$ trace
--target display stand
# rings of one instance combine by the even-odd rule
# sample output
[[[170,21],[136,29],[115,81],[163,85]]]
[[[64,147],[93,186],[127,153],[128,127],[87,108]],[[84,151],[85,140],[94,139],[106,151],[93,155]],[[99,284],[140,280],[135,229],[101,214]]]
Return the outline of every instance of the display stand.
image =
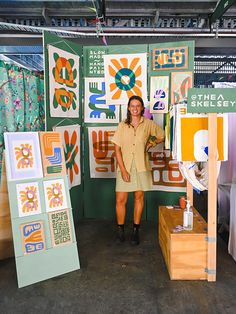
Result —
[[[9,203],[8,196],[8,192],[6,174],[5,159],[3,154],[2,167],[1,183],[0,188],[0,260],[8,258],[14,256],[13,242],[12,233]]]
[[[216,225],[217,217],[217,148],[216,150],[217,144],[217,113],[209,113],[208,116],[208,137],[209,141],[208,152],[208,235],[207,239],[208,243],[208,265],[206,270],[208,275],[207,277],[208,281],[216,281],[216,260],[217,242],[216,231],[217,223]]]
[[[216,281],[217,232],[217,162],[218,158],[217,153],[217,147],[218,143],[217,138],[217,113],[223,113],[236,112],[236,104],[235,100],[236,96],[236,88],[229,89],[225,88],[205,88],[201,89],[197,88],[188,89],[188,100],[187,113],[208,113],[208,234],[207,238],[208,246],[208,255],[206,272],[207,274],[207,280],[212,282]],[[227,159],[225,155],[222,160]]]

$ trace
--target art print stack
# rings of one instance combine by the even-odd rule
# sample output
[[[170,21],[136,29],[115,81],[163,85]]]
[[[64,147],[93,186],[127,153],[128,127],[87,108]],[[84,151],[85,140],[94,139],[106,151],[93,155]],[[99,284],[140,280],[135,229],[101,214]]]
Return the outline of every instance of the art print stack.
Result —
[[[18,286],[22,287],[47,279],[72,271],[79,269],[80,267],[71,206],[64,156],[60,134],[56,132],[13,132],[4,134],[6,153],[6,164],[12,227],[18,282]]]

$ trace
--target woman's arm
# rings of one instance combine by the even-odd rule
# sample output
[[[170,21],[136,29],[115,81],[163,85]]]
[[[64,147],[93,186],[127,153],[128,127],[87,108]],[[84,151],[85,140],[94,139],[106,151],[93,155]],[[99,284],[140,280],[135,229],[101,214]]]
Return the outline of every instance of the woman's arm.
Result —
[[[152,121],[151,134],[146,145],[146,150],[147,152],[150,148],[155,146],[160,143],[164,142],[165,139],[164,132],[158,125],[153,122]]]
[[[126,182],[130,182],[130,175],[126,169],[124,164],[121,150],[120,146],[119,146],[115,144],[115,151],[116,157],[119,167],[121,171],[122,179]]]

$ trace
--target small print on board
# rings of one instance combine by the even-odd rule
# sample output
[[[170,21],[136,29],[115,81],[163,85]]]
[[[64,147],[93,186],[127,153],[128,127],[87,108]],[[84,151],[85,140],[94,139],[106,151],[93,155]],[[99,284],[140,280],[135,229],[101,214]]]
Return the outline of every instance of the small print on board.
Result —
[[[42,251],[46,250],[45,249],[45,240],[43,222],[41,221],[35,221],[30,223],[22,224],[20,226],[22,238],[22,241],[23,253],[26,254],[34,253]]]
[[[32,183],[17,184],[16,187],[17,198],[18,206],[19,217],[23,217],[38,214],[42,213],[41,212],[41,205],[39,191],[39,186],[37,182],[30,182]]]
[[[52,245],[55,246],[53,247],[71,243],[72,241],[70,218],[68,209],[65,210],[57,211],[49,213],[49,221],[51,233],[52,241]]]
[[[41,148],[42,160],[44,172],[44,176],[56,176],[65,175],[66,173],[64,154],[60,133],[56,132],[40,132],[40,140]]]
[[[43,181],[44,188],[44,192],[46,205],[46,210],[47,212],[54,211],[67,208],[68,206],[67,202],[67,198],[65,188],[65,183],[63,179],[57,179],[53,180]]]

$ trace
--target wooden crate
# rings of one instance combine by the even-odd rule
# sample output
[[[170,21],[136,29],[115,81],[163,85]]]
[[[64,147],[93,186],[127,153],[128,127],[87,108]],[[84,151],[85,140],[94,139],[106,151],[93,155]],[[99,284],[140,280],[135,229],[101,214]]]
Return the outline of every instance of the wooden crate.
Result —
[[[178,225],[183,225],[183,210],[179,209],[169,209],[164,206],[159,206],[159,243],[167,266],[170,277],[173,280],[207,280],[207,274],[205,270],[207,267],[207,243],[206,239],[207,235],[207,224],[200,214],[193,208],[194,219],[193,226],[193,230],[189,231],[174,232],[173,229]]]

